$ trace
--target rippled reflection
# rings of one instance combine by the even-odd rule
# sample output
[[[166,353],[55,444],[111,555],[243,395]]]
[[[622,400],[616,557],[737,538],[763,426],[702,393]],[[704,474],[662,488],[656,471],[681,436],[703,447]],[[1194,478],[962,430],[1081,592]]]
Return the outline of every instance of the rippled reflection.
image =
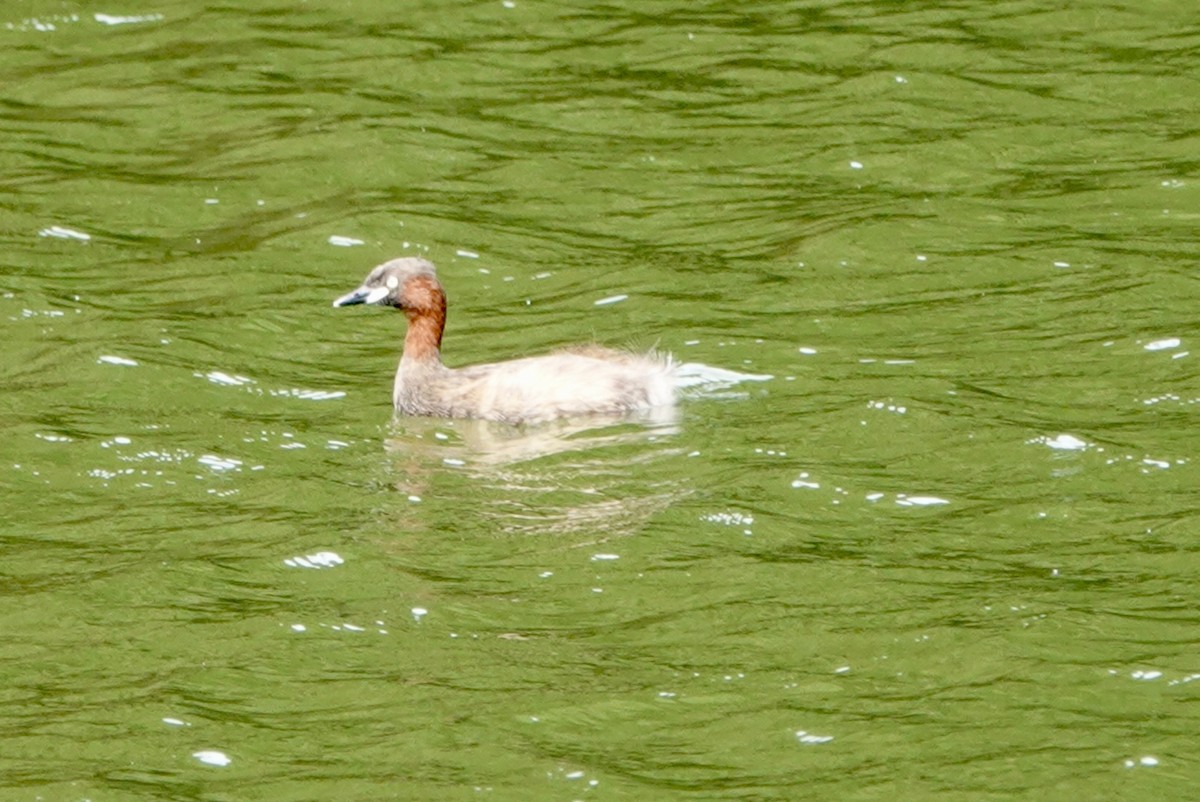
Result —
[[[413,500],[436,494],[443,503],[459,494],[488,499],[482,513],[504,532],[533,534],[562,534],[586,531],[597,537],[618,532],[633,533],[653,514],[687,491],[683,482],[666,478],[630,483],[629,472],[643,470],[680,450],[673,437],[679,432],[679,411],[660,407],[634,416],[594,417],[521,427],[476,420],[431,420],[404,418],[396,423],[386,445],[397,475],[397,487]],[[460,475],[466,481],[447,481],[447,471]]]

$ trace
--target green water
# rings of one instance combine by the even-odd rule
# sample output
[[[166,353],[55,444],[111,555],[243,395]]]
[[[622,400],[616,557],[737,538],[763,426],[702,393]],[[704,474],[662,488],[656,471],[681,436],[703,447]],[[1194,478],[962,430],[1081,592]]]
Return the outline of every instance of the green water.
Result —
[[[9,3],[0,15],[0,425],[0,800],[917,800],[1182,799],[1194,796],[1200,679],[1196,335],[1198,26],[1188,3],[680,3],[163,3]],[[455,366],[591,341],[672,351],[678,359],[775,378],[690,395],[673,425],[510,430],[436,421],[390,422],[390,387],[403,321],[378,309],[330,309],[376,262],[408,252],[436,260],[451,300],[444,355]]]

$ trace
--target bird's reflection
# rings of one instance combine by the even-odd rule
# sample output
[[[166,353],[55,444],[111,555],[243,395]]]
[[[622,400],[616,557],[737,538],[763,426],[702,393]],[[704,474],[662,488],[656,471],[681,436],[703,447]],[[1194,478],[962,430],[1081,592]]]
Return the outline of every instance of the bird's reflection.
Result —
[[[677,409],[648,410],[633,416],[601,416],[557,421],[533,427],[516,427],[487,421],[416,418],[397,418],[385,443],[396,488],[411,497],[456,498],[465,514],[470,510],[505,533],[566,534],[585,530],[600,537],[616,532],[634,533],[649,517],[682,494],[679,483],[664,479],[647,480],[653,473],[650,463],[679,453],[673,439],[680,429]]]

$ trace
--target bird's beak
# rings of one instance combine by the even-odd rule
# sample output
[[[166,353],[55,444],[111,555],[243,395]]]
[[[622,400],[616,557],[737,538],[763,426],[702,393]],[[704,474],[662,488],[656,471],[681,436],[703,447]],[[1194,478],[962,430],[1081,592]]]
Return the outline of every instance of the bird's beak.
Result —
[[[341,307],[366,303],[367,299],[370,294],[370,289],[364,286],[363,285],[351,292],[336,299],[332,302],[333,307]]]

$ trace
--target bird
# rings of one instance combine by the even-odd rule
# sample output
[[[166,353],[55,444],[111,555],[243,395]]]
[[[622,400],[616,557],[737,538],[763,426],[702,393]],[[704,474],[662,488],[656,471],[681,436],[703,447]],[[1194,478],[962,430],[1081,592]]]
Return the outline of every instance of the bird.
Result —
[[[677,384],[672,375],[675,365],[670,356],[653,352],[641,354],[589,344],[565,349],[548,354],[456,368],[445,366],[440,354],[447,313],[447,297],[433,263],[421,257],[403,257],[384,262],[371,270],[358,288],[333,300],[334,308],[365,304],[394,307],[407,317],[407,331],[393,386],[393,402],[397,414],[412,416],[478,419],[521,425],[587,415],[618,415],[670,406],[675,404]]]

